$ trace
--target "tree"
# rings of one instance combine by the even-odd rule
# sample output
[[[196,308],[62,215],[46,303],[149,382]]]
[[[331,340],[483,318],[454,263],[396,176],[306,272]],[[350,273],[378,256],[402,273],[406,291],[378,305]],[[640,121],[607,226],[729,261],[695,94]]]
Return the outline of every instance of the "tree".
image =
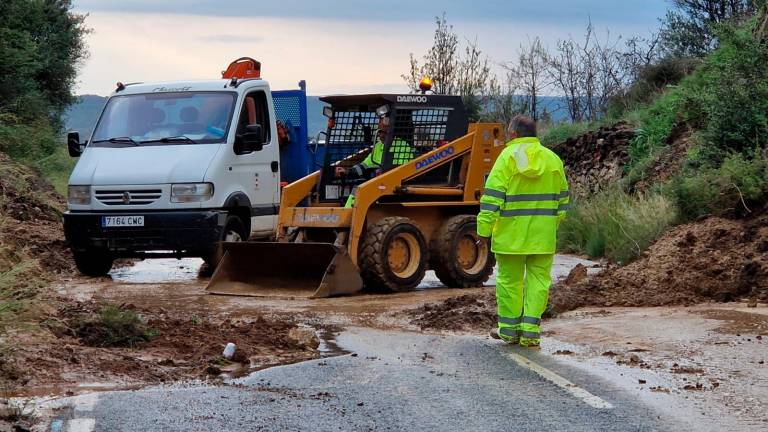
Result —
[[[479,48],[476,41],[467,41],[462,56],[458,36],[454,33],[452,25],[447,24],[445,14],[441,17],[436,17],[436,23],[437,27],[435,31],[433,45],[420,61],[410,54],[410,73],[402,75],[412,92],[419,92],[419,84],[422,78],[426,76],[430,77],[433,82],[432,91],[436,94],[456,94],[461,96],[466,107],[471,121],[477,121],[485,110],[483,104],[490,91],[490,86],[494,78],[492,73],[490,60],[485,56]]]
[[[730,21],[740,21],[755,14],[763,1],[759,0],[670,0],[674,9],[669,11],[663,20],[662,37],[664,48],[669,55],[677,57],[702,57],[713,50],[717,45],[717,39],[715,35],[716,26],[722,23]]]
[[[572,122],[580,122],[583,118],[583,98],[581,94],[582,86],[583,66],[580,54],[580,48],[576,42],[571,38],[564,40],[557,41],[555,53],[548,57],[548,71],[551,79],[554,86],[563,96],[568,114]]]
[[[528,103],[527,99],[519,95],[520,89],[520,84],[515,73],[507,71],[501,82],[494,76],[489,82],[488,111],[484,120],[491,122],[496,122],[508,125],[515,116],[519,114],[525,114],[528,110]]]
[[[538,120],[539,114],[539,106],[540,98],[544,91],[548,87],[547,76],[547,67],[549,55],[543,46],[539,37],[532,39],[528,39],[527,43],[521,44],[518,53],[518,62],[515,64],[507,63],[504,67],[519,83],[521,94],[525,101],[527,108],[527,114],[535,120]]]
[[[1,0],[0,5],[0,78],[0,111],[9,112],[27,121],[46,116],[57,125],[61,112],[74,100],[73,89],[79,64],[87,55],[84,37],[88,30],[84,24],[85,15],[72,13],[72,0]]]
[[[424,76],[428,76],[432,79],[434,92],[438,94],[451,94],[456,92],[457,71],[459,62],[458,55],[458,37],[453,31],[453,26],[448,24],[444,13],[443,16],[434,18],[437,26],[435,31],[433,45],[423,57],[421,64],[412,52],[410,56],[410,68],[409,73],[401,76],[413,91],[419,91],[419,83]]]

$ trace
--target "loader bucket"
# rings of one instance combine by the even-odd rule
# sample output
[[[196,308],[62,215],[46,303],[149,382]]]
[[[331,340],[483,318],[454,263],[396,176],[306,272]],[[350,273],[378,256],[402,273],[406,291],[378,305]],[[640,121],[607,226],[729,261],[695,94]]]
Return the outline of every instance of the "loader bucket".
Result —
[[[354,293],[360,291],[363,283],[358,270],[347,254],[342,252],[330,243],[279,243],[257,242],[233,242],[224,244],[225,253],[206,289],[209,293],[240,296],[293,297],[321,298]]]

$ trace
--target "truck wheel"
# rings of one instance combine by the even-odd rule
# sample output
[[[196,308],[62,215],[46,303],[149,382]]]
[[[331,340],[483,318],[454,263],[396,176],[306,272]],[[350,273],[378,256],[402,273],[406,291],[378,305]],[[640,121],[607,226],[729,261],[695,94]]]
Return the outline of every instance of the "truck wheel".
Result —
[[[107,275],[111,269],[114,261],[114,259],[108,251],[101,251],[89,250],[87,251],[73,251],[74,259],[76,267],[81,274],[92,277],[98,277]]]
[[[360,262],[361,275],[367,289],[378,291],[403,291],[415,288],[422,280],[426,271],[428,259],[428,252],[425,239],[418,227],[409,218],[399,217],[386,217],[369,227],[361,245]]]
[[[205,256],[203,258],[208,267],[206,270],[212,274],[216,267],[223,257],[224,252],[221,242],[238,242],[247,240],[248,236],[245,232],[245,225],[239,217],[234,215],[229,215],[226,220],[224,228],[222,231],[219,241],[212,247],[212,251]]]
[[[459,215],[450,218],[441,226],[431,244],[431,265],[440,281],[448,287],[462,288],[483,286],[492,274],[495,263],[495,259],[487,242],[477,243],[478,237],[476,233],[477,222],[474,215]]]

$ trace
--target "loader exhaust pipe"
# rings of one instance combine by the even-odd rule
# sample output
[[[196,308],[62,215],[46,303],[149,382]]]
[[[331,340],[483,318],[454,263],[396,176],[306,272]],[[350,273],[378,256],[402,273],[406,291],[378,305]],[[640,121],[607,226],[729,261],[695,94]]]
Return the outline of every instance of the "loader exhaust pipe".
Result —
[[[361,290],[363,283],[357,268],[348,255],[330,243],[279,243],[257,242],[229,242],[223,244],[225,253],[205,290],[210,293],[225,295],[267,297],[294,297],[321,298],[355,293]]]

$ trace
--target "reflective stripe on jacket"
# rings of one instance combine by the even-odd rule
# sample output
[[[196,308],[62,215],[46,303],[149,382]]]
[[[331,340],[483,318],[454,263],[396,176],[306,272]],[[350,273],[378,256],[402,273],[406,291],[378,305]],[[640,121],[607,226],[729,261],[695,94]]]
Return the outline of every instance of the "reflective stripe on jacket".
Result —
[[[477,231],[480,236],[492,238],[492,252],[502,254],[554,254],[556,249],[556,233],[559,223],[565,216],[569,206],[569,190],[564,171],[563,163],[555,153],[542,145],[537,138],[519,138],[509,142],[496,161],[486,183],[484,192],[480,200],[481,210],[477,218]]]

